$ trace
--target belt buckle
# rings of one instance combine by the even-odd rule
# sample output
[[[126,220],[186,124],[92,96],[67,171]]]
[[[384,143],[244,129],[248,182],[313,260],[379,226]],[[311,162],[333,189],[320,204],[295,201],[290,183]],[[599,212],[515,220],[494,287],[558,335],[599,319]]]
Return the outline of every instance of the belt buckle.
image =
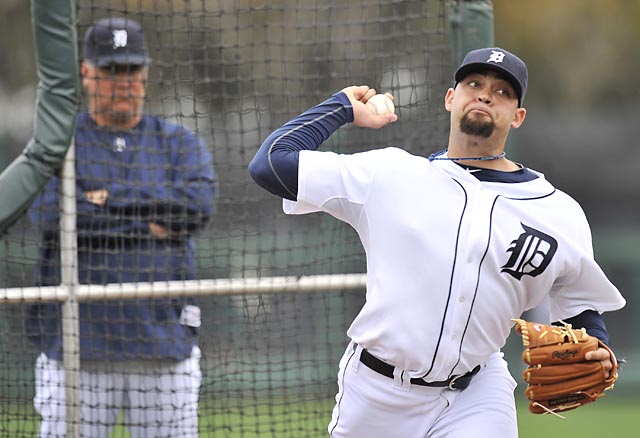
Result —
[[[452,390],[462,390],[466,389],[469,385],[473,377],[477,374],[481,367],[482,366],[478,365],[471,371],[467,372],[467,373],[452,377],[449,383],[448,388]],[[456,387],[456,383],[460,383],[461,387]]]
[[[458,389],[454,387],[455,384],[460,377],[465,376],[463,375],[460,375],[452,377],[448,385],[448,388],[451,390],[455,390]]]

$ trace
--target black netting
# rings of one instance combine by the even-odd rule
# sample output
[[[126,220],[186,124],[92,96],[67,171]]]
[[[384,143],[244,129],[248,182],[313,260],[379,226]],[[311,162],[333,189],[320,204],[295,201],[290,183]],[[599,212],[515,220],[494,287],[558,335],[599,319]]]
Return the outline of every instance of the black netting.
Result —
[[[78,210],[78,274],[81,285],[175,280],[175,298],[118,300],[111,296],[80,303],[80,343],[91,350],[82,350],[82,370],[152,373],[147,365],[182,357],[191,337],[199,329],[198,344],[202,352],[198,420],[200,437],[323,437],[331,415],[338,362],[346,345],[346,329],[364,301],[363,290],[334,290],[313,292],[186,296],[178,281],[332,274],[364,273],[364,256],[356,233],[328,215],[284,216],[280,200],[255,186],[246,168],[264,138],[279,125],[346,86],[364,84],[394,95],[399,122],[376,131],[344,126],[324,147],[343,153],[395,145],[418,154],[430,154],[446,144],[448,116],[443,106],[444,93],[451,84],[448,10],[444,0],[276,1],[173,0],[125,1],[79,0],[77,14],[79,40],[94,20],[112,17],[130,18],[142,24],[151,61],[146,86],[144,129],[108,130],[91,120],[79,118],[76,153]],[[48,295],[19,304],[22,287],[59,285],[59,187],[50,187],[48,203],[42,200],[0,240],[0,288],[12,288],[14,301],[0,308],[0,437],[35,436],[40,419],[32,406],[35,388],[34,362],[42,349],[56,358],[60,304]],[[178,330],[170,322],[180,318],[185,305],[199,305],[202,315],[201,328]],[[212,212],[207,193],[211,167],[215,168],[215,208]],[[94,79],[106,80],[120,72],[103,68],[93,71]],[[91,88],[84,89],[81,113],[90,108]],[[121,416],[113,436],[128,436]],[[108,188],[108,200],[102,205],[97,199],[101,189]],[[157,322],[156,328],[145,332],[143,319]],[[83,381],[82,390],[91,392],[94,386]],[[205,153],[199,147],[197,137],[203,141]],[[161,228],[150,231],[150,222]]]

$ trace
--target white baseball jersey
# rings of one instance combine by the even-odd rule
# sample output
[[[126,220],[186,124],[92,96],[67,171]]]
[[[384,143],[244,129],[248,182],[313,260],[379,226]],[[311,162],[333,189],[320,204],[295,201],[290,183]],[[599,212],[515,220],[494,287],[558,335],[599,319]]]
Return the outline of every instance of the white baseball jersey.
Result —
[[[542,174],[535,180],[517,183],[481,182],[469,171],[450,161],[427,161],[395,147],[350,155],[305,150],[300,153],[297,202],[284,200],[285,213],[296,214],[324,211],[350,224],[358,233],[366,252],[367,266],[366,302],[348,330],[348,336],[382,360],[428,381],[446,380],[451,375],[464,373],[483,363],[504,345],[512,327],[511,319],[536,306],[548,295],[552,321],[573,317],[590,308],[600,312],[616,310],[624,306],[625,300],[594,261],[590,230],[582,209],[573,199],[547,182]]]

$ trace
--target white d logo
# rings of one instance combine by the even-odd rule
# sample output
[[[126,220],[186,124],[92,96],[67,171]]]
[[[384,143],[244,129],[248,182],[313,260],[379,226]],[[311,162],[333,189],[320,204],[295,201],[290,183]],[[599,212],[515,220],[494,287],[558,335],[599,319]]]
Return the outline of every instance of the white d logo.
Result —
[[[487,62],[492,62],[501,63],[505,57],[505,53],[500,51],[492,51],[492,52]]]
[[[126,30],[113,30],[113,48],[116,49],[119,47],[126,47],[128,35]]]

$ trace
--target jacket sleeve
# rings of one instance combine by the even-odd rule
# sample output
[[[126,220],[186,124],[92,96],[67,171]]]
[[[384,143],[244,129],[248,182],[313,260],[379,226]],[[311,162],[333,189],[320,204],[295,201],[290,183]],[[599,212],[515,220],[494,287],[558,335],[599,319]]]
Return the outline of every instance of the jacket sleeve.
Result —
[[[346,123],[353,121],[353,111],[348,97],[340,91],[318,105],[311,108],[274,131],[264,141],[249,165],[249,173],[256,183],[268,191],[278,196],[296,201],[298,187],[298,172],[299,152],[303,150],[316,150],[325,141],[340,127]]]
[[[76,222],[77,232],[80,237],[86,236],[93,237],[98,230],[102,234],[118,234],[135,229],[140,229],[144,226],[141,222],[131,218],[115,217],[104,214],[104,209],[86,200],[81,185],[76,184],[76,209],[77,215]],[[58,177],[52,177],[45,187],[36,198],[28,211],[29,220],[43,233],[59,232],[60,226],[60,185]]]
[[[571,325],[576,328],[585,328],[588,334],[595,337],[610,347],[610,341],[608,332],[603,318],[601,314],[593,310],[587,310],[577,315],[562,321],[554,322],[553,325],[562,326],[563,322]]]

